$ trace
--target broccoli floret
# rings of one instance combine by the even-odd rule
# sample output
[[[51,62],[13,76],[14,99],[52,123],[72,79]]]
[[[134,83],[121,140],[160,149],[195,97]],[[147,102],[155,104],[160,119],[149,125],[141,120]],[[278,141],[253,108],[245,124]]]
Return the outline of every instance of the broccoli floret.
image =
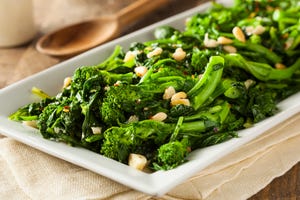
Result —
[[[103,133],[104,137],[103,143],[101,148],[100,153],[107,157],[117,160],[124,163],[127,163],[128,155],[133,152],[138,152],[141,150],[141,146],[151,143],[154,145],[159,145],[163,144],[166,140],[167,136],[169,135],[170,125],[160,122],[152,120],[145,120],[140,122],[132,123],[128,124],[121,127],[112,127],[108,129]]]
[[[53,121],[51,120],[55,120],[55,119],[60,112],[60,107],[54,103],[52,103],[47,106],[47,107],[44,108],[42,113],[39,116],[37,123],[37,125],[40,131],[44,138],[53,138],[54,136],[54,129],[49,127],[53,124]]]
[[[186,161],[186,157],[188,154],[190,149],[189,148],[188,140],[186,139],[181,140],[183,141],[171,141],[159,147],[158,151],[157,160],[157,161],[153,163],[153,166],[155,170],[169,170],[174,168],[178,166]]]
[[[88,97],[96,92],[103,90],[103,88],[107,86],[112,85],[119,81],[123,81],[128,83],[132,83],[134,80],[134,76],[133,72],[124,73],[124,74],[115,73],[103,70],[100,69],[99,66],[84,66],[77,69],[76,70],[72,78],[71,87],[71,96],[79,96],[81,97],[83,101],[87,101]]]
[[[118,125],[119,123],[123,123],[132,115],[136,115],[141,119],[148,119],[152,115],[159,111],[166,110],[165,106],[170,106],[165,104],[162,98],[162,93],[156,93],[148,87],[120,83],[117,85],[109,87],[104,99],[101,108],[101,114],[103,122],[109,125]]]
[[[125,113],[123,112],[121,108],[118,107],[116,103],[112,101],[107,98],[105,98],[103,103],[102,104],[100,109],[101,111],[101,118],[104,123],[109,126],[117,125],[126,121]]]
[[[139,138],[134,135],[134,131],[130,130],[133,128],[129,127],[125,128],[117,127],[113,127],[111,128],[106,130],[104,134],[104,141],[101,147],[100,153],[107,157],[111,158],[120,162],[125,163],[127,162],[128,156],[135,146],[139,146],[142,142]]]
[[[107,93],[106,91],[105,97],[101,106],[101,117],[104,123],[105,123],[110,126],[125,122],[127,117],[125,116],[128,111],[129,115],[135,110],[135,106],[138,104],[141,97],[139,93],[137,92],[138,88],[134,86],[126,84],[121,84],[120,82],[120,84],[113,86],[109,87]]]

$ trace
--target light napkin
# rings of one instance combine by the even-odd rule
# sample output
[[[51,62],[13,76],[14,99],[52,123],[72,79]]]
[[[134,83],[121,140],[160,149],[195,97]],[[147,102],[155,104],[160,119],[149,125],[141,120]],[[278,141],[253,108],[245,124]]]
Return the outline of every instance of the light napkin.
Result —
[[[203,170],[162,197],[153,197],[131,189],[104,177],[87,170],[46,154],[9,138],[4,137],[0,137],[0,165],[1,169],[0,190],[0,199],[69,199],[117,199],[115,200],[136,199],[142,200],[151,199],[222,199],[245,199],[256,193],[270,183],[274,178],[283,174],[287,171],[300,160],[300,154],[298,153],[300,149],[300,132],[299,128],[300,118],[299,114],[282,123],[246,145]]]

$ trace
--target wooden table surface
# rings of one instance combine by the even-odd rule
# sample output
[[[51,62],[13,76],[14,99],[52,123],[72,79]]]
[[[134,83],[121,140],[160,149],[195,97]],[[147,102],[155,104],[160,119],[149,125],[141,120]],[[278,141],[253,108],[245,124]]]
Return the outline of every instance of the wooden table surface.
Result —
[[[66,59],[64,58],[51,57],[37,52],[34,46],[38,37],[45,33],[71,23],[101,15],[112,14],[123,7],[133,2],[133,0],[88,0],[84,1],[78,0],[55,0],[49,1],[37,0],[33,0],[34,2],[36,25],[37,23],[38,32],[35,39],[28,44],[19,47],[11,48],[0,48],[0,89],[19,80],[49,67]],[[300,162],[282,176],[275,179],[268,185],[259,192],[249,199],[251,200],[270,199],[300,199]],[[135,24],[130,25],[124,30],[123,35],[151,24],[196,6],[203,2],[203,0],[188,0],[183,2],[180,0],[171,0],[171,3],[167,6],[161,8],[135,23]]]

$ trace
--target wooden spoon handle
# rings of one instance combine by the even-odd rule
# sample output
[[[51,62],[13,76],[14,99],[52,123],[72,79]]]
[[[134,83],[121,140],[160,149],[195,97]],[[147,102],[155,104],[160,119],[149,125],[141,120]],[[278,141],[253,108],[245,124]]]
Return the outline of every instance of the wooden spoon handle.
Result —
[[[140,17],[149,13],[155,9],[163,6],[170,1],[168,0],[138,0],[126,7],[121,10],[117,13],[117,17],[119,21],[120,25],[127,25],[134,21],[135,21],[140,18]]]

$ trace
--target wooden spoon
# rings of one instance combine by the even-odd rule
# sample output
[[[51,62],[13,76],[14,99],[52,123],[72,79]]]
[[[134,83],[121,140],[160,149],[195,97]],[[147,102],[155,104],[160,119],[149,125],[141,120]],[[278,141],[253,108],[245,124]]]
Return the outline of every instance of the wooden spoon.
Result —
[[[128,6],[124,8],[114,15],[109,16],[105,16],[98,18],[78,23],[61,29],[51,33],[43,36],[37,41],[36,48],[39,52],[50,55],[57,56],[67,56],[74,55],[89,49],[112,39],[116,37],[120,34],[121,28],[128,26],[131,22],[136,21],[142,16],[167,3],[170,0],[138,0]]]

